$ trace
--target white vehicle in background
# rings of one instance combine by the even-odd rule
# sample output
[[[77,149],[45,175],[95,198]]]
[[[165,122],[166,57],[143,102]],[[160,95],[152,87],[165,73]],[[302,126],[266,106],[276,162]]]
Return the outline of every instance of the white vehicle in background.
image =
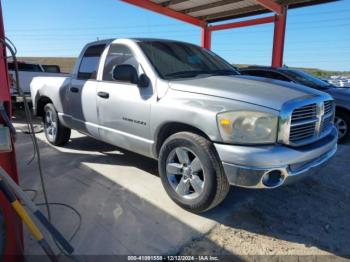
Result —
[[[330,78],[326,79],[327,82],[338,87],[345,88],[349,88],[350,86],[350,79],[349,77],[341,76],[331,76]]]
[[[43,65],[36,63],[22,62],[18,62],[19,78],[20,87],[25,95],[30,99],[31,97],[30,89],[30,85],[34,77],[43,76],[61,76],[66,74],[58,73],[54,73],[46,72]],[[8,62],[8,67],[10,78],[10,85],[11,95],[13,102],[23,102],[16,89],[15,76],[15,67],[13,62]]]

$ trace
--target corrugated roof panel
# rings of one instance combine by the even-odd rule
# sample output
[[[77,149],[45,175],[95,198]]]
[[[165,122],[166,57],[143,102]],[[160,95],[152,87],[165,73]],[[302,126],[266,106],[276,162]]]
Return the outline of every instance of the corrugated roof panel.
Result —
[[[199,6],[216,2],[218,2],[218,0],[189,0],[184,2],[168,6],[171,8],[177,11],[181,10],[188,9]]]
[[[250,1],[240,1],[240,2],[224,5],[217,7],[207,9],[195,12],[187,13],[190,15],[195,17],[204,16],[216,13],[225,11],[238,9],[246,7],[255,5],[255,3],[251,3]]]
[[[167,0],[150,0],[155,3],[160,3],[167,2]]]
[[[151,0],[149,1],[157,4],[188,15],[193,16],[211,23],[229,19],[240,18],[255,15],[271,12],[271,11],[263,7],[256,0]],[[341,0],[274,0],[276,3],[284,5],[288,5],[289,9],[314,5],[325,3],[340,1]]]

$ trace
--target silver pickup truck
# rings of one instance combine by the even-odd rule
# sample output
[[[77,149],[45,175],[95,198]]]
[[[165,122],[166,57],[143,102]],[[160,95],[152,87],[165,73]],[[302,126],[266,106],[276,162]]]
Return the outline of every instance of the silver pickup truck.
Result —
[[[70,140],[70,130],[74,129],[95,138],[120,147],[158,160],[160,177],[166,192],[180,206],[193,212],[201,212],[211,209],[224,199],[231,185],[249,188],[275,188],[289,183],[314,172],[316,168],[330,159],[337,150],[337,132],[334,126],[334,101],[328,94],[299,85],[270,79],[252,79],[248,76],[242,76],[227,62],[210,51],[188,43],[153,39],[119,39],[92,42],[83,49],[71,77],[39,77],[32,80],[31,91],[35,115],[42,116],[47,140],[54,145],[63,145]]]

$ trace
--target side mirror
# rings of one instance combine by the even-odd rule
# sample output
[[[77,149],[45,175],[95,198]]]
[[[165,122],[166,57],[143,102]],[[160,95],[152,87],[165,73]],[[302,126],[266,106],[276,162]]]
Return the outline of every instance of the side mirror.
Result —
[[[146,74],[142,74],[139,76],[138,83],[138,87],[143,88],[147,88],[149,86],[150,82],[150,80]]]
[[[121,64],[123,65],[116,65],[113,69],[113,76],[112,74],[113,80],[127,82],[134,84],[138,84],[138,74],[135,68],[131,65],[125,64]]]

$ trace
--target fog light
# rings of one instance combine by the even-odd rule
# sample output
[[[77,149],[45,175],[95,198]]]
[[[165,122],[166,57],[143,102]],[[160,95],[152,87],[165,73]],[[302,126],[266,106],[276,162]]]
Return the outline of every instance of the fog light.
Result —
[[[281,170],[274,170],[270,171],[263,175],[262,182],[266,187],[270,188],[273,188],[279,186],[283,183],[285,177],[284,176]]]

